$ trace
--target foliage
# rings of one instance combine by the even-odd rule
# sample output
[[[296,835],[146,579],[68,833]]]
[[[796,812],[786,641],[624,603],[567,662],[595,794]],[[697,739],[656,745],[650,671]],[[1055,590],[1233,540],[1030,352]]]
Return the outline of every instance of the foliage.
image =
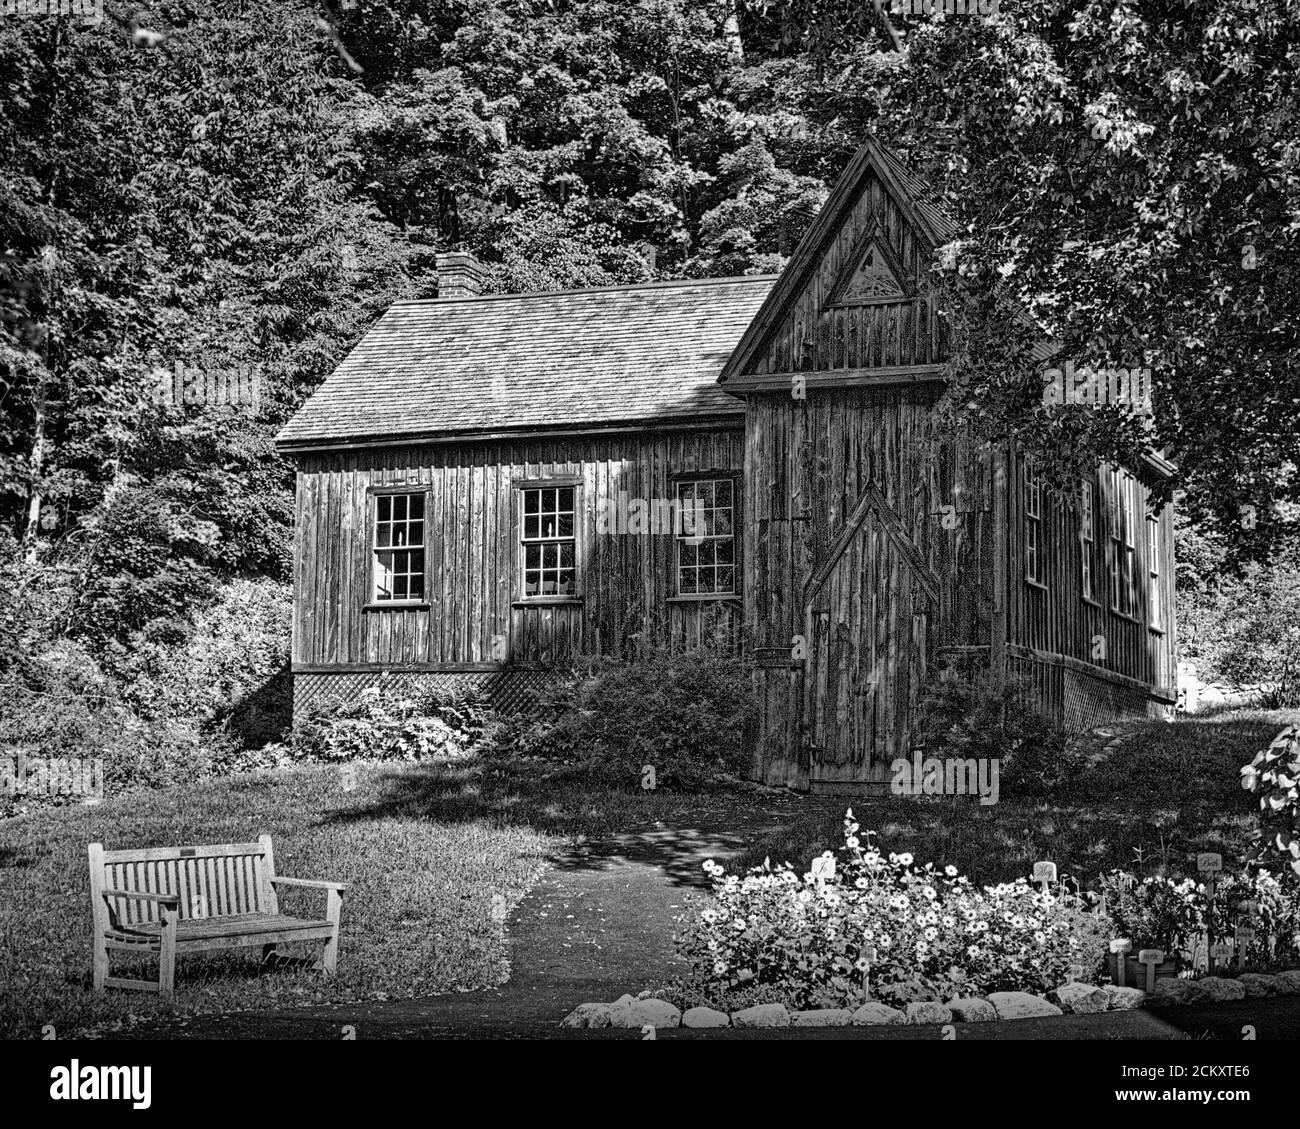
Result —
[[[1205,883],[1192,878],[1177,879],[1159,875],[1140,878],[1121,868],[1104,875],[1101,884],[1106,912],[1113,919],[1117,935],[1131,941],[1133,956],[1141,949],[1161,949],[1181,967],[1205,969],[1208,964],[1207,929],[1212,930],[1215,943],[1233,939],[1237,924],[1256,927],[1256,935],[1241,955],[1244,968],[1294,967],[1300,959],[1300,885],[1284,874],[1281,879],[1264,870],[1240,874],[1224,872],[1218,876],[1212,916]]]
[[[417,761],[434,757],[457,758],[468,755],[483,730],[486,709],[478,691],[440,688],[411,694],[399,680],[384,675],[378,684],[367,687],[354,699],[343,704],[326,706],[305,715],[294,728],[291,745],[293,757],[305,761],[394,760]]]
[[[1000,686],[989,671],[946,674],[927,684],[918,707],[918,739],[930,756],[1000,760],[1000,787],[1025,796],[1049,795],[1081,770],[1083,754],[1067,740],[1063,731],[1036,709],[1024,685],[1014,679],[1004,679]]]
[[[787,864],[751,868],[746,876],[726,875],[717,863],[704,864],[713,879],[714,902],[686,924],[677,944],[699,980],[721,989],[772,984],[784,990],[793,1006],[842,1007],[861,1002],[865,975],[873,997],[893,1002],[949,998],[1000,990],[1048,991],[1063,982],[1071,964],[1083,965],[1086,978],[1099,974],[1111,922],[1090,911],[1085,900],[1063,890],[1045,895],[1023,878],[980,889],[951,867],[915,863],[910,853],[884,855],[870,843],[874,832],[862,832],[850,809],[843,822],[844,845],[833,876],[820,882],[810,873],[801,876]]]
[[[496,737],[498,755],[533,756],[572,762],[564,774],[615,787],[640,788],[645,765],[653,766],[657,788],[694,789],[724,775],[739,775],[749,767],[749,737],[756,719],[748,666],[723,646],[708,646],[682,653],[660,648],[634,661],[590,659],[537,694],[527,712],[511,720]]]
[[[1260,829],[1253,834],[1248,860],[1259,865],[1284,865],[1300,877],[1300,726],[1293,725],[1278,733],[1267,749],[1261,751],[1241,770],[1243,787],[1259,797]]]

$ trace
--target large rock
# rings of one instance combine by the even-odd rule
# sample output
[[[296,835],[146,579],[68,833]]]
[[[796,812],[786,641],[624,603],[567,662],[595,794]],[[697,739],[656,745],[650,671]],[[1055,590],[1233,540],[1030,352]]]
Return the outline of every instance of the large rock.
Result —
[[[912,1025],[935,1024],[946,1024],[952,1021],[952,1012],[948,1007],[940,1003],[931,1001],[918,1001],[906,1004],[905,1014],[907,1022]]]
[[[1205,982],[1179,978],[1157,979],[1150,1000],[1153,1004],[1165,1006],[1191,1004],[1205,1002],[1211,998],[1209,994],[1202,986]]]
[[[1130,1010],[1140,1008],[1146,999],[1146,992],[1137,988],[1108,984],[1102,986],[1100,990],[1107,996],[1110,1010]]]
[[[784,1006],[779,1004],[762,1004],[743,1009],[731,1014],[732,1025],[737,1028],[773,1028],[791,1026],[790,1014]]]
[[[1074,982],[1061,985],[1048,993],[1047,999],[1067,1013],[1082,1014],[1093,1014],[1110,1010],[1110,1000],[1104,991],[1092,985]]]
[[[673,1005],[662,1000],[652,998],[644,1000],[633,1000],[625,1005],[618,1004],[610,1005],[610,1026],[614,1027],[639,1029],[647,1024],[654,1027],[673,1028],[679,1026],[682,1012]]]
[[[585,1003],[579,1005],[561,1021],[560,1027],[591,1029],[611,1027],[610,1005],[603,1003]]]
[[[807,1011],[795,1012],[792,1017],[793,1027],[839,1027],[852,1025],[853,1012],[846,1009],[816,1009]]]
[[[868,1001],[854,1011],[852,1018],[852,1024],[856,1026],[899,1025],[907,1023],[907,1019],[904,1013],[875,1001]]]
[[[1245,987],[1239,980],[1217,977],[1205,977],[1196,982],[1198,986],[1208,999],[1214,1002],[1220,1002],[1244,999],[1247,993]]]
[[[1253,972],[1244,972],[1239,975],[1238,980],[1244,988],[1247,996],[1253,998],[1259,998],[1284,994],[1275,976]]]
[[[715,1028],[726,1027],[730,1025],[730,1018],[728,1014],[708,1007],[693,1007],[685,1012],[681,1020],[681,1026],[687,1028]]]
[[[948,1002],[947,1006],[955,1020],[962,1022],[978,1022],[997,1021],[998,1013],[994,1007],[988,1000],[977,997],[955,999]]]
[[[1277,974],[1273,979],[1279,995],[1300,995],[1300,970],[1290,970]]]
[[[1012,991],[991,993],[987,1000],[993,1005],[1000,1019],[1006,1020],[1055,1016],[1064,1014],[1060,1008],[1044,999],[1029,993]]]

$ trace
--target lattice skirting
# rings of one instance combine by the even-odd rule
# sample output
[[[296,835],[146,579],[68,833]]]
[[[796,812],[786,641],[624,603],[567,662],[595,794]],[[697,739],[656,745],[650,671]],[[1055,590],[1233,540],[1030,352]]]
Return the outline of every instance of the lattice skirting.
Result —
[[[329,673],[294,673],[293,678],[293,715],[296,720],[310,709],[338,705],[354,699],[366,688],[378,684],[383,677],[391,684],[414,691],[436,687],[478,686],[485,692],[492,707],[502,713],[514,712],[527,703],[526,692],[541,686],[553,676],[548,671],[528,670],[510,670],[498,672],[398,671],[385,672],[368,671]]]
[[[1115,721],[1160,718],[1166,708],[1162,703],[1151,699],[1145,690],[1124,685],[1057,665],[1027,658],[1013,657],[1009,659],[1011,674],[1020,677],[1040,709],[1070,732],[1084,731]]]

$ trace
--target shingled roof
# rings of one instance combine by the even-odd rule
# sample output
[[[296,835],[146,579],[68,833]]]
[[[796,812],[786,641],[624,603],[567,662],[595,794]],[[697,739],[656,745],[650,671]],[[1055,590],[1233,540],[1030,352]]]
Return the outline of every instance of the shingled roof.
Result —
[[[722,366],[770,290],[776,276],[750,276],[539,293],[399,302],[390,308],[278,435],[276,444],[288,448],[333,442],[395,440],[549,427],[662,422],[743,413],[743,404],[715,384]]]

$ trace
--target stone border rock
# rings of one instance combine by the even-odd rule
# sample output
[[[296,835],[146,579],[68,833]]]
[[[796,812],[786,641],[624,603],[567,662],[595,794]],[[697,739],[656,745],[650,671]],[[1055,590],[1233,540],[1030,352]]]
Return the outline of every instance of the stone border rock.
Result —
[[[947,1002],[921,1001],[909,1003],[901,1010],[871,999],[855,1009],[820,1009],[794,1012],[781,1004],[760,1004],[728,1014],[708,1007],[692,1007],[683,1014],[673,1005],[643,992],[638,998],[626,994],[613,1003],[583,1003],[559,1023],[565,1028],[671,1028],[680,1026],[691,1029],[878,1026],[966,1023],[1132,1010],[1148,1004],[1181,1005],[1300,994],[1300,969],[1275,974],[1243,973],[1239,978],[1205,977],[1198,980],[1171,978],[1158,980],[1151,996],[1140,989],[1109,984],[1097,985],[1073,982],[1059,986],[1044,997],[1024,992],[998,992],[982,997],[957,998]]]

